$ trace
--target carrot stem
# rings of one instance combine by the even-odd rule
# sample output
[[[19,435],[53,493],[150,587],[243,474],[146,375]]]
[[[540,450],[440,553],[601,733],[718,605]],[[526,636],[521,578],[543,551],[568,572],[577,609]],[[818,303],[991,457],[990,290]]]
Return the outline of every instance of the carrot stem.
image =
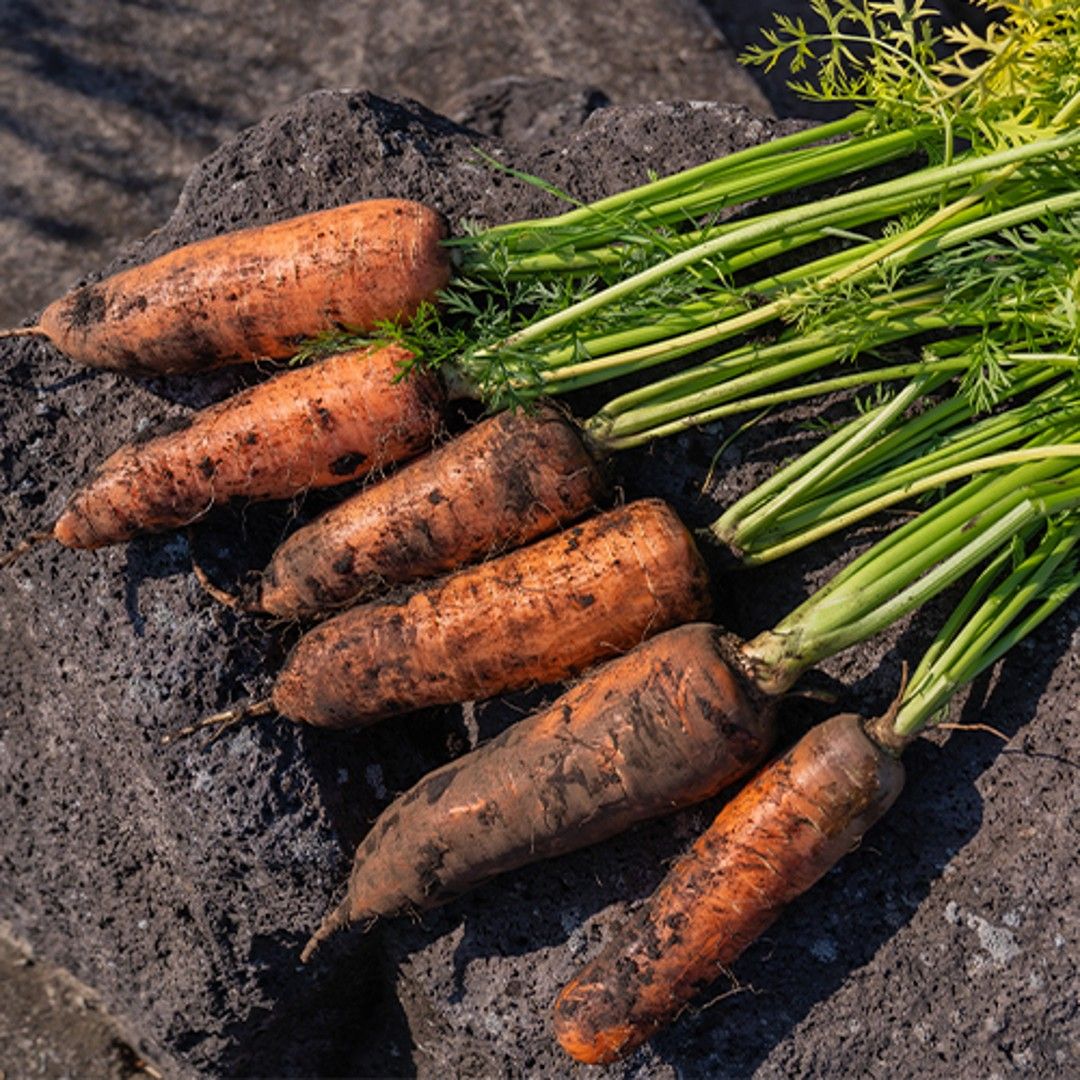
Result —
[[[775,498],[766,507],[770,514],[780,513],[807,493],[820,486],[822,479],[834,473],[841,451],[844,459],[850,459],[870,444],[879,442],[881,433],[920,396],[942,384],[948,376],[940,372],[931,372],[918,377],[896,396],[888,405],[876,410],[853,432],[846,432],[847,436],[833,453],[818,455],[816,461],[803,463],[799,476],[788,475]],[[760,509],[745,515],[741,528],[752,533],[765,515],[765,510]]]
[[[635,218],[645,230],[678,223],[734,205],[738,205],[855,171],[865,171],[913,150],[919,138],[914,132],[896,132],[871,140],[826,146],[787,157],[782,166],[773,165],[767,174],[757,168],[744,170],[720,186],[693,192],[668,203],[631,208],[607,222],[599,215],[596,230],[583,235],[576,230],[560,242],[557,232],[539,229],[532,242],[538,244],[543,237],[543,251],[534,254],[512,255],[508,270],[511,276],[550,271],[579,273],[609,265],[620,265],[625,258],[627,243],[636,239],[628,233]],[[674,250],[686,250],[743,227],[764,214],[683,233],[667,238]],[[876,220],[889,211],[887,202],[870,203],[862,207],[842,209],[839,220],[852,224]],[[828,228],[828,219],[805,229],[802,243],[814,238],[813,230]],[[902,209],[910,199],[901,195],[893,208]],[[797,239],[793,231],[782,244]]]
[[[1012,468],[997,477],[979,477],[866,552],[777,625],[748,642],[743,651],[763,690],[782,693],[809,667],[859,641],[865,640],[919,607],[1019,536],[1029,536],[1039,522],[1080,506],[1080,470],[1061,459],[1047,456],[1045,460]]]
[[[741,171],[752,165],[757,170],[763,160],[844,135],[856,133],[866,127],[870,119],[869,113],[857,111],[841,119],[764,142],[715,160],[598,201],[552,217],[505,224],[485,229],[485,236],[512,236],[524,230],[549,231],[555,228],[578,224],[629,207],[648,206],[693,187],[714,183],[726,173]]]
[[[950,166],[929,167],[916,173],[851,192],[781,211],[674,256],[627,278],[573,305],[536,322],[512,335],[504,344],[519,345],[569,325],[583,316],[617,300],[624,299],[680,269],[762,240],[805,227],[840,210],[864,207],[870,199],[885,199],[904,193],[914,199],[944,188],[957,181],[988,174],[995,177],[994,182],[981,185],[976,194],[957,201],[935,214],[932,218],[889,243],[898,256],[935,227],[981,200],[997,181],[994,170],[1010,175],[1018,165],[1033,158],[1050,155],[1080,143],[1080,131],[1046,137],[985,155],[971,155]],[[857,264],[856,269],[843,272],[823,280],[816,288],[834,284],[850,278],[870,267]]]
[[[717,419],[733,410],[718,411],[716,405],[739,397],[740,389],[703,393],[698,387],[715,383],[716,361],[703,364],[610,401],[591,422],[594,435],[604,431],[610,416],[624,417],[610,423],[610,438],[621,440],[625,435],[639,435],[655,424],[658,429],[652,439]],[[607,357],[603,364],[609,374],[640,369],[639,359],[650,364],[678,357],[771,321],[808,291],[848,278],[853,267],[881,257],[886,245],[881,242],[868,246],[867,254],[843,262],[823,279],[807,273],[804,289],[718,323],[622,357]],[[988,216],[978,204],[965,205],[960,223],[944,234],[923,236],[903,250],[903,262],[918,260],[1039,217],[1063,213],[1080,206],[1080,191],[1033,201]],[[940,308],[920,318],[912,313],[908,326],[895,322],[898,311],[871,312],[867,321],[884,323],[880,340],[867,330],[868,341],[859,342],[860,349],[950,324],[954,317]],[[913,313],[930,305],[931,295],[918,296],[934,284],[930,282],[911,287]],[[819,339],[835,342],[837,335],[825,329]],[[553,381],[567,377],[567,370],[552,373]],[[672,392],[683,387],[684,394],[676,401]],[[649,401],[659,402],[655,411],[645,407]],[[631,404],[641,410],[627,417]],[[640,445],[642,439],[616,445]],[[586,371],[586,365],[578,365],[577,372]],[[794,374],[805,374],[805,370],[795,369]],[[756,399],[750,407],[761,407]],[[601,367],[594,362],[591,371]]]
[[[731,506],[712,526],[712,535],[737,550],[748,565],[770,561],[865,518],[869,514],[913,493],[912,485],[926,485],[928,477],[1004,450],[1022,440],[1062,425],[1064,418],[1075,413],[1080,401],[1061,379],[1029,403],[961,428],[955,435],[948,432],[969,420],[975,409],[965,395],[953,396],[907,421],[863,452],[855,450],[858,433],[880,415],[899,416],[906,398],[902,395],[850,422],[808,453],[776,472],[767,482]],[[1003,394],[1003,400],[1033,389],[1060,375],[1050,364],[1016,376]],[[796,490],[813,467],[821,480],[804,491]]]
[[[1024,448],[973,459],[922,477],[870,500],[861,502],[856,510],[843,514],[839,514],[816,529],[801,531],[792,542],[772,546],[768,551],[768,559],[779,557],[878,512],[936,489],[956,480],[968,478],[982,472],[995,471],[1011,465],[1040,460],[1046,457],[1080,457],[1080,445],[1051,444],[1042,446]],[[743,558],[746,565],[756,565],[767,560],[759,555],[750,555]]]
[[[901,737],[911,737],[941,715],[944,706],[957,690],[973,680],[1062,605],[1080,586],[1080,575],[1074,565],[1066,567],[1080,541],[1080,523],[1074,518],[1071,523],[1050,524],[1038,546],[1020,562],[1015,552],[1007,547],[977,578],[925,654],[916,671],[895,719],[895,730]],[[1002,577],[1003,570],[1011,564],[1012,569]]]
[[[843,357],[843,352],[835,347],[818,350],[788,364],[748,375],[699,399],[699,405],[706,401],[720,401],[716,405],[626,434],[619,433],[615,426],[594,430],[588,422],[585,429],[610,451],[632,448],[733,415],[865,386],[874,386],[919,375],[926,371],[926,361],[920,361],[869,369],[855,373],[811,382],[799,382],[785,390],[771,390],[767,393],[748,393],[752,390],[765,390],[777,382],[808,374]],[[956,359],[935,362],[934,368],[941,372],[962,373],[969,367],[967,361]]]

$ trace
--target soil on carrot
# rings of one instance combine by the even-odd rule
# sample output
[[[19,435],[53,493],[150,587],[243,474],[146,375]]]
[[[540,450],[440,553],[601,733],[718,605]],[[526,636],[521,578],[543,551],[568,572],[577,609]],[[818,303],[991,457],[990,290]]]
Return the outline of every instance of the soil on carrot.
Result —
[[[204,747],[192,739],[163,750],[160,736],[240,698],[261,696],[297,632],[222,610],[194,582],[188,538],[174,534],[94,553],[44,546],[0,577],[3,753],[2,917],[42,956],[76,972],[168,1075],[565,1076],[573,1071],[553,1042],[549,1011],[557,989],[707,821],[712,807],[686,812],[590,850],[516,872],[414,923],[406,918],[342,936],[302,970],[297,953],[323,914],[343,893],[351,853],[380,809],[430,769],[492,734],[554,692],[402,718],[354,735],[309,731],[280,720],[253,721]],[[1080,692],[1076,606],[1045,625],[995,679],[982,682],[958,720],[994,724],[1011,742],[957,732],[911,751],[908,788],[897,807],[837,873],[799,901],[713,993],[724,1000],[690,1014],[611,1075],[631,1077],[718,1076],[1063,1074],[1077,1030],[1070,955],[1076,952],[1075,881],[1076,742],[1068,727]],[[404,101],[330,91],[312,96],[227,143],[193,172],[172,220],[125,259],[135,263],[195,238],[365,196],[398,195],[432,202],[454,222],[534,215],[553,206],[548,196],[483,167],[474,154],[477,135]],[[38,340],[0,342],[0,545],[51,522],[72,486],[119,443],[253,378],[252,372],[144,381],[84,372]],[[575,132],[505,154],[507,159],[588,199],[776,133],[778,126],[733,108],[701,104],[599,109]],[[660,494],[698,526],[810,437],[802,409],[768,415],[713,459],[733,426],[696,431],[615,461],[616,481],[627,499]],[[836,660],[810,684],[837,696],[836,704],[792,700],[782,716],[789,737],[834,709],[883,710],[897,691],[901,657],[915,657],[947,606],[947,600],[882,641]],[[787,563],[734,574],[720,553],[710,552],[718,619],[744,637],[773,623],[836,566],[850,537]],[[290,507],[255,507],[210,515],[193,540],[207,569],[237,581],[326,498]]]

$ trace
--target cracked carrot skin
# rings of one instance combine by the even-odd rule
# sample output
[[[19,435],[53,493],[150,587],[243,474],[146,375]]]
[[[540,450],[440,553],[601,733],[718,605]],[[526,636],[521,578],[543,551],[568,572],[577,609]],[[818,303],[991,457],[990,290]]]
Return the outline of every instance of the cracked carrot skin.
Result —
[[[65,295],[45,308],[37,328],[68,356],[92,366],[153,374],[192,372],[255,359],[290,357],[303,339],[340,327],[371,330],[381,321],[407,318],[448,283],[452,271],[449,253],[441,243],[447,232],[441,215],[426,206],[405,200],[384,199],[359,202],[198,241]]]
[[[610,1063],[630,1053],[671,1020],[777,919],[785,905],[809,888],[861,841],[863,834],[889,809],[903,788],[904,772],[901,762],[867,735],[860,717],[842,714],[815,728],[782,757],[758,774],[722,811],[689,852],[675,864],[657,890],[604,949],[561,991],[555,1005],[555,1032],[562,1047],[575,1059],[592,1064]]]
[[[305,957],[328,935],[351,923],[434,907],[498,874],[606,839],[638,823],[708,798],[759,764],[773,742],[773,709],[740,673],[735,644],[711,624],[695,623],[668,630],[596,670],[554,702],[477,749],[432,772],[387,807],[357,850],[346,900],[324,922]]]
[[[507,411],[480,422],[461,435],[381,481],[348,498],[287,539],[275,553],[262,578],[257,608],[278,617],[301,618],[371,595],[393,585],[434,577],[505,549],[515,548],[576,520],[604,496],[604,479],[573,425],[552,407],[542,407],[534,414]]]
[[[192,522],[216,505],[240,497],[256,500],[291,498],[305,490],[339,484],[422,451],[432,442],[442,421],[443,393],[436,377],[415,372],[406,379],[395,380],[410,353],[397,345],[379,349],[350,351],[281,374],[193,415],[181,428],[123,447],[108,458],[83,487],[73,494],[53,528],[54,539],[69,547],[94,548]]]
[[[272,695],[275,708],[285,717],[331,728],[355,727],[417,708],[487,698],[509,690],[566,679],[596,662],[627,651],[647,637],[675,625],[708,617],[710,605],[707,571],[689,533],[670,506],[649,498],[603,513],[547,539],[419,587],[400,600],[358,605],[315,627],[296,644],[277,679]]]

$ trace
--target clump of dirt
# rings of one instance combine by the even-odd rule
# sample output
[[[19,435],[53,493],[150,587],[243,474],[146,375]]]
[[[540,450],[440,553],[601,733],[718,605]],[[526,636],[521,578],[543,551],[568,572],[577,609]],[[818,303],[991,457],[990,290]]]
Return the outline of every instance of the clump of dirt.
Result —
[[[549,1006],[557,988],[707,819],[705,809],[679,815],[600,847],[515,873],[413,925],[403,920],[339,938],[310,970],[297,965],[298,949],[343,889],[350,853],[381,806],[427,771],[508,722],[535,698],[415,715],[352,735],[308,731],[277,719],[239,728],[205,748],[191,740],[163,750],[160,736],[242,697],[261,695],[295,633],[221,610],[194,583],[187,538],[166,535],[95,553],[44,547],[0,578],[4,780],[3,911],[20,935],[96,989],[159,1063],[177,1075],[568,1075],[550,1039]],[[981,686],[985,717],[1015,736],[1008,753],[973,735],[914,751],[908,793],[883,827],[736,968],[742,993],[681,1022],[613,1075],[875,1074],[987,1073],[1014,1065],[1053,1072],[1068,1029],[1069,873],[1077,852],[1057,814],[1068,797],[1068,722],[1080,685],[1069,613],[1048,624],[998,681]],[[190,240],[368,196],[398,195],[428,201],[454,221],[495,222],[554,209],[552,197],[484,165],[474,145],[587,200],[776,134],[778,125],[734,108],[699,103],[596,109],[573,131],[534,145],[501,146],[409,102],[360,93],[315,93],[228,143],[194,170],[170,222],[108,269],[141,261]],[[53,520],[71,487],[119,443],[221,395],[251,373],[140,381],[79,370],[42,341],[1,342],[0,544]],[[721,436],[718,427],[689,433],[616,462],[626,496],[663,495],[693,524],[703,524],[776,461],[775,439],[798,443],[807,410],[794,409],[765,420],[721,455],[721,480],[701,491]],[[712,552],[719,618],[737,633],[750,634],[789,610],[844,554],[839,542],[799,560],[737,576]],[[894,694],[901,656],[916,655],[939,611],[829,665],[823,677],[845,704],[882,709]],[[207,518],[194,535],[201,552],[227,568],[263,561],[303,508],[253,507]],[[823,714],[823,706],[790,708],[789,732]]]

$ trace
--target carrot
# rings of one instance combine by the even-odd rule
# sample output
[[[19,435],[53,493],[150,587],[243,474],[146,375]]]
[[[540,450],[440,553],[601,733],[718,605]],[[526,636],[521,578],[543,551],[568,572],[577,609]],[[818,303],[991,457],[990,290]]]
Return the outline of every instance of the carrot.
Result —
[[[851,849],[897,799],[905,779],[902,763],[867,732],[860,718],[850,714],[835,717],[811,731],[788,753],[761,772],[723,810],[685,856],[674,865],[654,895],[634,915],[621,933],[560,992],[555,1007],[555,1032],[562,1047],[577,1060],[592,1064],[611,1062],[633,1050],[674,1017],[704,987],[714,980],[777,918],[784,906],[813,885]]]
[[[304,951],[304,961],[327,936],[350,923],[437,905],[501,872],[600,841],[636,823],[707,798],[754,767],[767,752],[773,740],[773,709],[761,706],[754,691],[745,684],[726,638],[713,625],[698,623],[671,629],[607,664],[554,702],[473,752],[434,771],[388,806],[357,850],[347,897],[325,920]]]
[[[355,606],[317,626],[296,643],[275,683],[271,701],[282,715],[322,727],[353,728],[398,713],[429,706],[490,697],[504,691],[566,679],[596,661],[629,650],[646,637],[674,625],[706,616],[710,606],[707,571],[688,531],[664,502],[650,498],[604,513],[549,538],[416,589],[401,600]]]
[[[546,406],[531,415],[521,411],[490,417],[435,451],[340,503],[294,534],[276,552],[262,578],[256,608],[281,617],[299,618],[367,596],[388,586],[436,576],[502,549],[517,547],[572,521],[594,506],[604,492],[604,480],[573,426],[554,409]]]
[[[420,374],[394,381],[409,353],[396,345],[379,349],[338,354],[311,366],[288,371],[195,414],[182,428],[122,447],[104,462],[88,482],[72,496],[48,536],[71,548],[94,548],[190,522],[231,498],[270,499],[289,498],[309,488],[338,484],[419,452],[432,442],[441,420],[442,391],[435,377]]]
[[[238,362],[292,356],[303,339],[337,328],[371,330],[381,321],[408,318],[450,281],[451,261],[441,242],[447,230],[439,213],[415,202],[386,199],[363,201],[193,243],[98,282],[78,288],[46,307],[37,326],[10,331],[6,335],[43,334],[68,356],[95,367],[154,374],[192,372]]]

